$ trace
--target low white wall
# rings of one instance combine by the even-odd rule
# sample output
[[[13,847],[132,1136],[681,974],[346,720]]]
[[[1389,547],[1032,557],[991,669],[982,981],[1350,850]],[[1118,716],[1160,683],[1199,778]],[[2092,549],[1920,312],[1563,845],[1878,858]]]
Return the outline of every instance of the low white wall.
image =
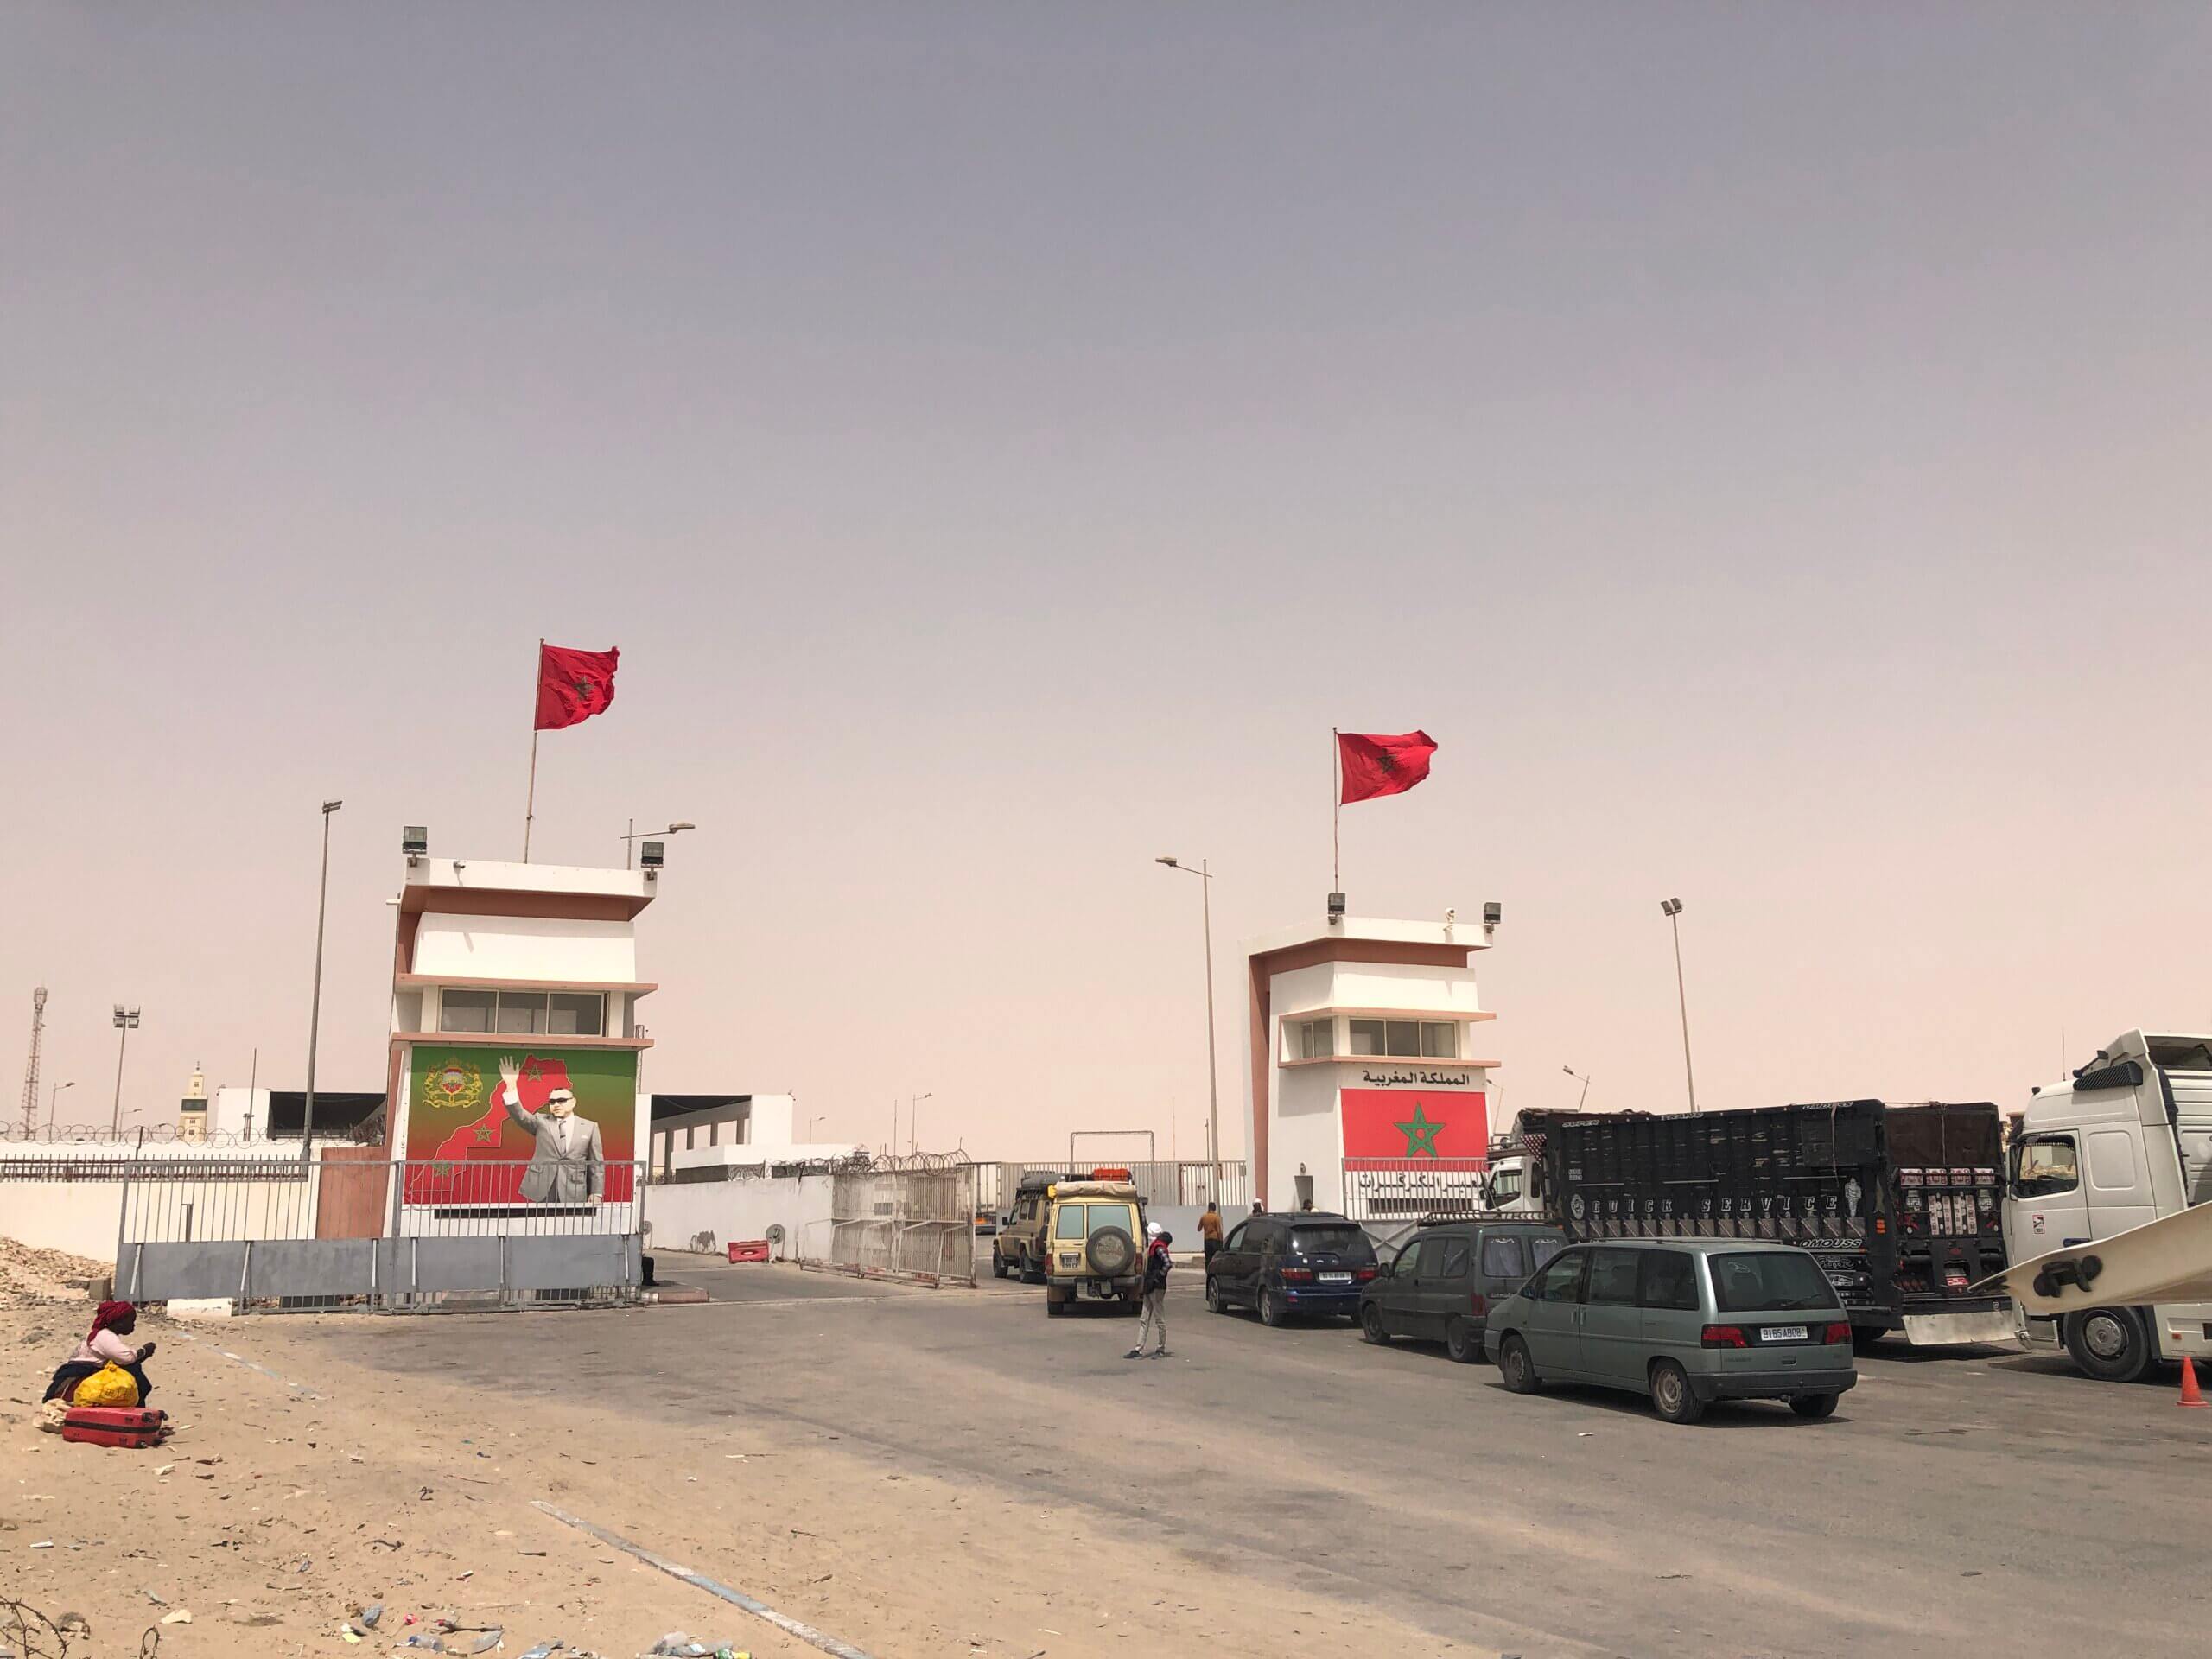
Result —
[[[139,1181],[132,1185],[133,1236],[149,1240],[313,1238],[321,1168],[315,1182],[163,1179]],[[115,1260],[124,1190],[123,1180],[62,1180],[0,1179],[0,1235],[35,1247],[58,1249],[108,1263]],[[267,1160],[292,1164],[297,1154],[294,1154],[170,1147],[140,1161],[175,1170],[203,1164]],[[55,1143],[8,1149],[10,1154],[83,1162],[112,1157],[115,1147]]]
[[[781,1224],[786,1238],[778,1259],[793,1257],[803,1240],[827,1240],[834,1179],[826,1173],[755,1180],[676,1183],[651,1185],[645,1189],[645,1216],[650,1228],[647,1249],[689,1249],[697,1234],[711,1234],[710,1251],[721,1254],[731,1241],[763,1239],[770,1224]]]
[[[65,1251],[112,1265],[117,1245],[122,1187],[120,1183],[59,1183],[10,1182],[0,1185],[0,1234],[29,1246]]]

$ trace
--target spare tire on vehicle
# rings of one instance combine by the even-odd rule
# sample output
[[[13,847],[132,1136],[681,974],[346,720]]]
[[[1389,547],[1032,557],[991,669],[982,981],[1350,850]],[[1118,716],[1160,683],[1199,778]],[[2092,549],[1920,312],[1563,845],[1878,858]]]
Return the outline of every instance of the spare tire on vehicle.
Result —
[[[1091,1272],[1102,1277],[1117,1277],[1131,1272],[1136,1261],[1136,1246],[1131,1233],[1121,1228],[1109,1226],[1090,1234],[1086,1244],[1085,1259]]]

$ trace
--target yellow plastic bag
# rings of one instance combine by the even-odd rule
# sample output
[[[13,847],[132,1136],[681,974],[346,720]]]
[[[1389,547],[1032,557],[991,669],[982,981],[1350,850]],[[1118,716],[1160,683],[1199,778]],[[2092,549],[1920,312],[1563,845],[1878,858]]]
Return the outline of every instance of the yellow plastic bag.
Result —
[[[140,1402],[137,1384],[130,1374],[111,1362],[79,1383],[73,1397],[74,1405],[106,1408],[134,1408]]]

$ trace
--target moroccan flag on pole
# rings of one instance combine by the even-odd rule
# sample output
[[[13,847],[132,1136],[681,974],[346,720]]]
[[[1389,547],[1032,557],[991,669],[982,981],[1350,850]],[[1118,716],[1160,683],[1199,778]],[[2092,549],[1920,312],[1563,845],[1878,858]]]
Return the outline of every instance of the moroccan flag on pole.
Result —
[[[1337,733],[1341,774],[1339,804],[1402,792],[1421,782],[1428,775],[1430,760],[1438,745],[1423,731],[1397,735],[1369,734]]]
[[[613,702],[619,650],[595,652],[549,645],[541,642],[535,721],[535,730],[565,728],[605,711]]]

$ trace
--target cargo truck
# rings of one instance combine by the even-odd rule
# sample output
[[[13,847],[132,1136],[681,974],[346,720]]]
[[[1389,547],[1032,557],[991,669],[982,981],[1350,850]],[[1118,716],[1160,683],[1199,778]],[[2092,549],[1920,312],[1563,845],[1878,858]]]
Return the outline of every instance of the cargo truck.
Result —
[[[1513,1213],[1548,1214],[1574,1239],[1688,1236],[1758,1239],[1796,1244],[1813,1254],[1843,1301],[1858,1341],[1899,1332],[1915,1345],[2012,1339],[2018,1325],[2009,1296],[1974,1286],[2004,1269],[2002,1124],[1993,1103],[1895,1104],[1867,1099],[1688,1115],[1545,1113],[1522,1115],[1514,1147],[1496,1149],[1521,1175]]]
[[[2010,1149],[2004,1217],[2007,1246],[2018,1261],[2105,1238],[2189,1210],[2212,1198],[2212,1036],[2134,1032],[2118,1037],[2065,1082],[2034,1090]],[[2064,1348],[2084,1374],[2103,1380],[2133,1381],[2145,1375],[2156,1361],[2202,1354],[2212,1338],[2212,1303],[2094,1306],[2056,1319],[2020,1314],[2021,1335],[2031,1348]]]

